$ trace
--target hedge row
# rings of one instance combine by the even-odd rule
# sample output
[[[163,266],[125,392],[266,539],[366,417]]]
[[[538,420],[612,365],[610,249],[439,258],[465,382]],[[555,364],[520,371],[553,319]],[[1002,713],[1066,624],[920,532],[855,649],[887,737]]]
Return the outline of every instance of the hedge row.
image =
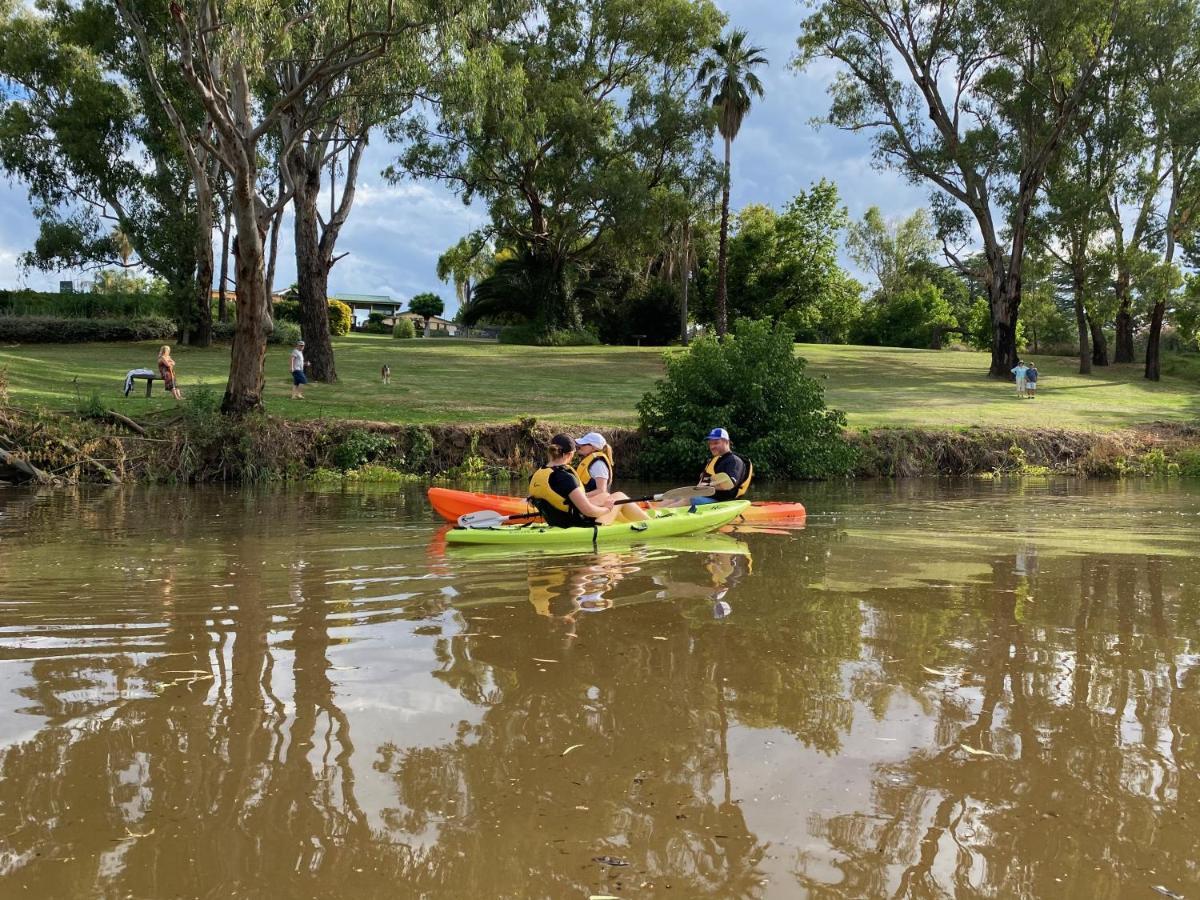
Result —
[[[0,290],[0,314],[14,316],[105,319],[168,316],[171,311],[169,298],[154,294],[61,293],[20,290]]]
[[[301,339],[301,331],[300,326],[292,322],[276,319],[274,331],[268,337],[268,344],[278,344],[289,345],[294,344]],[[213,340],[220,342],[231,342],[235,331],[235,322],[213,322]]]
[[[176,333],[176,324],[170,319],[156,315],[130,319],[80,318],[49,316],[0,316],[0,342],[25,343],[55,343],[118,342],[172,339]]]

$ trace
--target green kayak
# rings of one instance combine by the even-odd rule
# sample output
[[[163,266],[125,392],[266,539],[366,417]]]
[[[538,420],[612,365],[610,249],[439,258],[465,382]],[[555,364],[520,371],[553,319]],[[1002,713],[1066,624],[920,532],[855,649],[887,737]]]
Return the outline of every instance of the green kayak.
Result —
[[[723,533],[701,533],[668,538],[654,539],[652,543],[644,547],[622,547],[603,552],[625,552],[631,561],[665,558],[681,554],[716,554],[745,557],[750,555],[749,547],[743,542]],[[543,545],[529,548],[529,554],[514,557],[510,548],[504,545],[461,544],[449,549],[449,556],[455,560],[480,561],[520,560],[547,559],[562,560],[566,565],[574,560],[594,560],[596,551],[590,544],[573,546]]]
[[[749,501],[737,500],[697,506],[694,511],[689,508],[661,509],[651,510],[652,517],[644,522],[624,522],[593,528],[554,528],[543,525],[505,525],[492,528],[454,528],[446,534],[448,544],[465,545],[504,545],[512,547],[573,546],[582,548],[627,544],[712,531],[730,522],[749,506]]]

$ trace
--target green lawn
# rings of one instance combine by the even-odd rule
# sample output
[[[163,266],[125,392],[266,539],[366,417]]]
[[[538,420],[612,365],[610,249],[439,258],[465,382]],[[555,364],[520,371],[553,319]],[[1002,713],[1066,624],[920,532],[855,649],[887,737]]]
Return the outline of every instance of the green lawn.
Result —
[[[295,418],[328,417],[395,422],[506,422],[525,415],[566,423],[627,426],[636,422],[635,403],[662,372],[661,350],[629,348],[538,348],[443,340],[397,341],[385,336],[354,335],[334,341],[340,382],[333,386],[310,384],[305,402],[289,401],[288,348],[272,347],[268,352],[266,401],[271,412]],[[1171,373],[1159,385],[1143,381],[1140,366],[1112,366],[1084,378],[1073,373],[1077,364],[1067,358],[1037,357],[1042,379],[1037,401],[1017,400],[1011,386],[986,378],[987,356],[977,353],[815,345],[797,348],[810,361],[810,372],[824,380],[830,404],[846,410],[851,425],[933,426],[1014,425],[1104,429],[1157,420],[1194,420],[1200,417],[1200,366],[1188,359],[1168,359],[1164,368]],[[120,395],[126,370],[155,364],[157,343],[137,344],[30,345],[0,347],[0,369],[6,369],[14,403],[70,410],[95,388],[112,408],[134,416],[176,405],[157,385],[150,401],[139,388],[127,399]],[[204,350],[176,347],[177,370],[184,394],[201,382],[222,391],[228,365],[228,346]],[[380,385],[379,370],[384,361],[392,366],[392,385]]]

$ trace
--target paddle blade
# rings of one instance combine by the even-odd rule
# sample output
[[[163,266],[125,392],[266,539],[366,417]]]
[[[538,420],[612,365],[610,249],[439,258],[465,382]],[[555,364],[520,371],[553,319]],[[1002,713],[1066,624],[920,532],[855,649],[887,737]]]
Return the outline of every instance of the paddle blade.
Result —
[[[726,472],[721,472],[714,475],[710,480],[713,487],[719,490],[728,490],[733,488],[734,484],[732,479]]]
[[[716,488],[707,485],[705,486],[694,486],[675,488],[656,496],[655,500],[669,500],[690,499],[696,497],[712,497],[716,492]]]
[[[492,510],[482,510],[461,515],[457,521],[458,527],[469,528],[492,528],[503,524],[507,519],[499,513]]]

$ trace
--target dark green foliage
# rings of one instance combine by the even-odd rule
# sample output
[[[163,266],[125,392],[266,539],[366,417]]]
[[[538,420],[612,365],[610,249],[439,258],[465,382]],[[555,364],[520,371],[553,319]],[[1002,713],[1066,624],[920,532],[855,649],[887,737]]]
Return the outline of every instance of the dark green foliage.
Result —
[[[860,344],[928,349],[939,345],[947,329],[956,328],[956,322],[949,304],[935,285],[924,283],[902,288],[885,302],[868,304],[852,333],[852,342]]]
[[[502,328],[499,337],[499,343],[508,344],[561,347],[570,346],[594,346],[601,342],[594,332],[584,328],[574,329],[554,329],[548,331],[536,324],[506,326]]]
[[[363,325],[362,330],[367,333],[378,334],[388,334],[391,330],[384,322],[384,313],[374,312],[369,313],[367,322]]]
[[[417,474],[423,474],[431,472],[434,446],[433,438],[426,427],[418,425],[411,425],[406,429],[405,442],[404,463],[403,467],[406,471]]]
[[[274,329],[268,336],[267,340],[268,344],[283,345],[293,345],[301,339],[301,330],[298,324],[287,321],[276,320]],[[232,342],[235,328],[235,322],[214,322],[212,336],[213,342]]]
[[[375,461],[384,454],[393,449],[392,439],[386,435],[359,429],[353,429],[346,432],[334,446],[330,455],[331,460],[335,466],[343,471],[357,468],[367,463]]]
[[[273,302],[272,310],[275,321],[281,321],[293,322],[299,324],[300,320],[300,305],[298,300],[288,299],[284,299]]]
[[[470,327],[482,322],[505,324],[513,324],[537,321],[551,323],[555,322],[555,310],[566,305],[555,282],[554,273],[529,253],[500,261],[491,274],[476,285],[470,301],[461,311],[462,324]]]
[[[116,294],[72,292],[68,293],[0,290],[0,315],[29,316],[44,316],[78,318],[129,318],[151,316],[169,317],[171,301],[163,295],[154,293]]]
[[[709,456],[702,437],[716,425],[730,430],[735,450],[751,458],[759,476],[787,478],[820,478],[848,473],[855,455],[843,437],[844,413],[825,408],[822,385],[805,374],[805,362],[796,356],[789,332],[762,321],[740,320],[733,333],[723,344],[708,336],[695,342],[688,351],[666,356],[667,377],[642,398],[637,408],[644,441],[640,459],[643,475],[693,479]]]
[[[658,279],[652,279],[634,287],[622,296],[611,298],[603,305],[599,315],[599,336],[604,343],[633,345],[639,341],[634,335],[641,335],[640,344],[654,346],[664,346],[679,338],[680,326],[680,299],[677,285]]]
[[[46,343],[119,342],[174,339],[176,326],[172,320],[155,316],[147,316],[131,319],[101,319],[40,316],[0,316],[0,342],[21,343]]]

